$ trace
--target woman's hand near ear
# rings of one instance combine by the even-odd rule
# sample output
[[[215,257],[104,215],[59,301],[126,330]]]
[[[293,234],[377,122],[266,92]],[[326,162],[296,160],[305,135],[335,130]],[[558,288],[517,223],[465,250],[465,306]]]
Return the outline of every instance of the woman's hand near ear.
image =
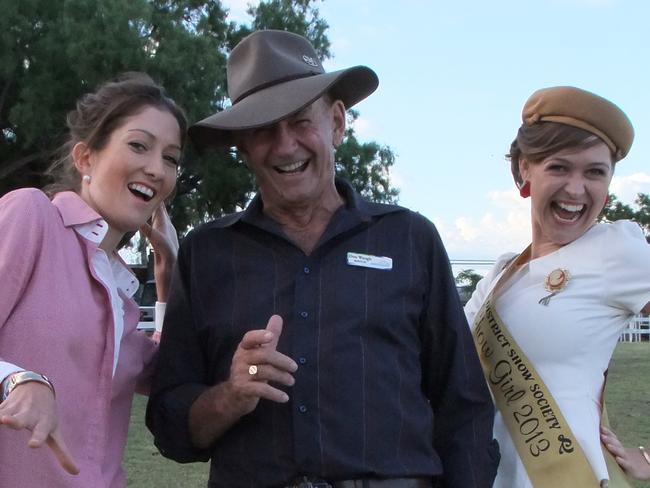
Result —
[[[139,229],[150,241],[154,250],[154,276],[156,284],[157,296],[158,302],[166,302],[173,269],[175,264],[179,246],[176,230],[172,223],[164,204],[162,202],[159,207],[154,211],[151,224],[146,223]]]

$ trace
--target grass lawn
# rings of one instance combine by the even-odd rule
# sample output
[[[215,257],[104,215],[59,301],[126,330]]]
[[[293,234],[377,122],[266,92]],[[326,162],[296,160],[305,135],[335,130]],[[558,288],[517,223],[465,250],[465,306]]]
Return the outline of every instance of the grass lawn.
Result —
[[[607,395],[608,410],[612,427],[628,446],[650,445],[650,383],[645,376],[646,371],[650,372],[650,343],[625,344],[621,343],[616,349],[608,380]],[[137,396],[135,401],[131,421],[128,443],[124,462],[128,477],[129,487],[146,488],[184,488],[205,487],[207,483],[208,463],[177,464],[162,457],[153,445],[151,436],[144,424],[144,409],[146,401],[143,397]],[[650,488],[650,482],[636,483],[636,488]]]
[[[646,371],[650,372],[650,343],[619,343],[614,355],[608,378],[606,400],[611,426],[627,447],[634,447],[642,444],[646,446],[650,445],[650,383],[645,376]],[[639,488],[650,488],[650,482],[639,482],[635,485]]]
[[[202,463],[180,464],[162,457],[153,443],[152,435],[146,427],[144,422],[146,399],[140,395],[136,395],[132,411],[127,446],[124,461],[124,465],[127,475],[129,487],[140,488],[206,488],[210,463]]]

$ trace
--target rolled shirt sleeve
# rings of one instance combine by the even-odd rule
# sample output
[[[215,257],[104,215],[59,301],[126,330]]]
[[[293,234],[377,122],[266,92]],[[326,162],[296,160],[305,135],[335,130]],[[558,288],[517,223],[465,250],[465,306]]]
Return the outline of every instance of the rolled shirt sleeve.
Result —
[[[189,412],[193,403],[209,386],[209,380],[206,376],[206,372],[203,349],[195,332],[191,300],[188,292],[187,259],[186,249],[182,245],[179,251],[177,266],[173,277],[168,301],[166,306],[163,332],[161,336],[158,360],[146,413],[146,424],[154,436],[154,443],[163,455],[178,462],[208,461],[211,452],[195,448],[192,443],[189,428]],[[186,238],[183,244],[189,244],[190,239]]]

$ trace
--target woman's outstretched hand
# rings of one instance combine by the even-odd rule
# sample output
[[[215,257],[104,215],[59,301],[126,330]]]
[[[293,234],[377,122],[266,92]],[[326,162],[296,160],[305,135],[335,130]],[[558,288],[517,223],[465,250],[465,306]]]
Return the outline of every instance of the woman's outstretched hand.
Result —
[[[621,443],[615,433],[609,429],[601,426],[601,440],[602,442],[628,476],[638,480],[646,480],[650,479],[650,464],[645,458],[639,448],[625,448]]]
[[[40,448],[46,443],[54,454],[65,471],[74,475],[78,474],[79,470],[62,438],[58,425],[58,418],[54,394],[48,386],[38,382],[28,382],[15,387],[6,399],[0,405],[0,425],[16,430],[28,429],[32,434],[27,444],[31,448]]]

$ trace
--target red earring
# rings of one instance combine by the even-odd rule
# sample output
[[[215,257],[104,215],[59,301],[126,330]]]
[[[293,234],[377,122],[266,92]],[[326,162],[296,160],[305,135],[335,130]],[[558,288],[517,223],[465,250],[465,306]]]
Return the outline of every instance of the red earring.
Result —
[[[521,198],[526,198],[530,196],[530,183],[529,181],[525,181],[522,185],[519,186],[519,190]]]
[[[609,200],[609,196],[607,196],[605,197],[604,206],[606,206],[608,204]]]

